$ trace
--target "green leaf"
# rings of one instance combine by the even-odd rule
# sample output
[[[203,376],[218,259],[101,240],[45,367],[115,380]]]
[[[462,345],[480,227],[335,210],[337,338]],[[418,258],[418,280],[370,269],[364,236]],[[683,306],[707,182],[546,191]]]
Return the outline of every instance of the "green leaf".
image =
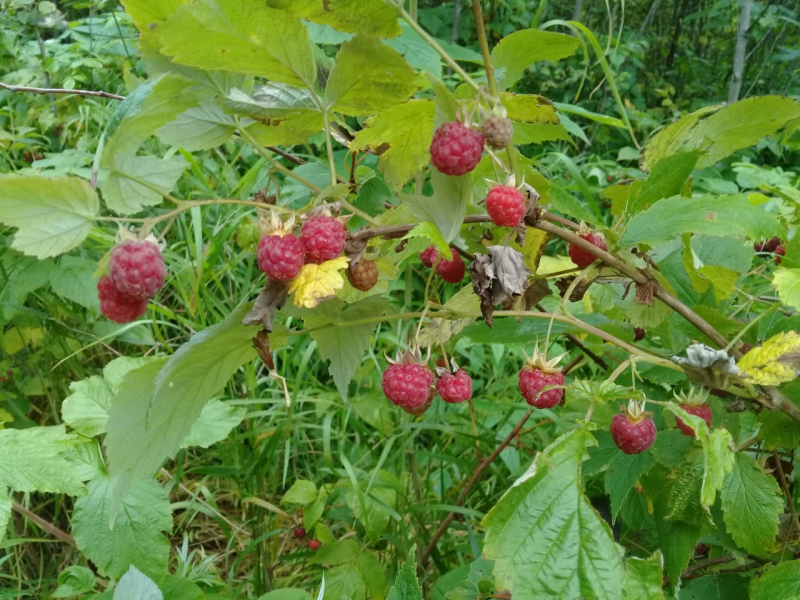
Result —
[[[284,588],[270,592],[259,597],[258,600],[314,600],[313,596],[304,590],[296,588]]]
[[[650,450],[657,462],[669,468],[675,468],[684,461],[688,450],[693,443],[693,439],[687,436],[677,429],[667,429],[669,430],[659,432]]]
[[[652,455],[648,452],[632,455],[616,452],[609,464],[605,479],[605,490],[610,498],[612,517],[615,521],[629,491],[634,487],[641,476],[649,471],[655,463]]]
[[[87,236],[99,211],[99,202],[95,191],[87,181],[73,177],[52,177],[6,175],[0,178],[0,224],[18,228],[10,247],[23,253],[41,259],[61,254],[78,246]]]
[[[102,476],[88,483],[89,495],[76,500],[73,518],[73,533],[78,547],[104,576],[118,578],[133,566],[152,577],[160,578],[165,571],[169,555],[169,540],[161,533],[172,531],[172,519],[168,495],[154,479],[140,479],[122,502],[122,510],[118,511],[115,518],[111,520],[112,485],[110,477]]]
[[[726,477],[721,494],[721,502],[726,526],[728,531],[739,546],[754,554],[762,556],[773,548],[779,525],[779,517],[784,511],[785,500],[774,478],[764,473],[753,458],[739,451],[735,456],[734,470]]]
[[[370,36],[360,35],[341,45],[336,58],[336,63],[328,79],[325,96],[326,106],[338,112],[353,116],[374,114],[398,104],[405,102],[417,89],[415,72],[398,52],[381,43],[379,39]]]
[[[153,360],[153,357],[127,357],[123,356],[115,359],[105,365],[103,369],[103,378],[113,393],[117,393],[122,385],[124,377],[127,373],[144,365]]]
[[[199,106],[190,108],[179,115],[177,119],[162,126],[156,131],[156,135],[165,143],[182,148],[189,152],[210,149],[221,145],[227,141],[235,131],[236,125],[235,117],[224,112],[219,106],[209,103],[204,103]]]
[[[92,310],[97,310],[99,306],[96,284],[93,274],[97,267],[96,262],[73,256],[63,256],[59,262],[59,266],[50,273],[49,281],[52,289],[57,295]]]
[[[396,492],[391,488],[373,485],[367,493],[363,493],[363,511],[358,499],[358,493],[351,487],[347,494],[347,502],[354,514],[364,525],[368,539],[375,545],[388,526],[391,513],[384,507],[395,508],[396,504]]]
[[[761,426],[759,432],[759,436],[764,440],[764,449],[772,451],[779,447],[790,449],[795,448],[800,444],[800,428],[795,421],[784,413],[778,410],[761,410],[758,416]]]
[[[629,222],[620,242],[621,247],[629,247],[641,242],[652,245],[668,242],[685,233],[700,233],[722,237],[746,236],[752,239],[765,239],[781,233],[781,227],[775,216],[767,212],[762,208],[751,205],[744,196],[718,196],[704,195],[699,197],[687,198],[677,196],[660,200],[648,209],[635,215]]]
[[[735,574],[715,574],[691,580],[686,587],[682,589],[679,598],[681,600],[749,600],[748,587],[748,578]]]
[[[308,31],[299,17],[284,11],[269,8],[257,0],[239,0],[235,2],[218,2],[214,0],[202,0],[189,4],[184,4],[157,29],[162,52],[178,63],[207,70],[217,69],[265,77],[274,81],[301,87],[312,87],[317,75]]]
[[[413,195],[402,195],[403,202],[417,218],[433,223],[438,227],[442,236],[448,243],[458,237],[466,211],[468,201],[471,195],[471,179],[469,175],[458,177],[444,175],[438,171],[433,171],[431,175],[431,181],[433,188],[433,197]]]
[[[281,500],[281,504],[297,504],[304,506],[309,504],[317,498],[317,488],[313,481],[298,479],[293,484],[288,491],[284,495]]]
[[[401,189],[404,183],[429,163],[430,157],[429,149],[433,134],[434,104],[429,100],[419,100],[415,99],[384,111],[368,120],[364,128],[356,134],[350,145],[350,150],[368,150],[378,155],[378,169],[383,173],[386,180],[395,190]]]
[[[551,101],[541,95],[519,94],[515,94],[504,92],[500,96],[501,102],[507,111],[507,117],[511,120],[528,123],[534,123],[555,124],[560,122],[555,107]]]
[[[62,418],[66,424],[79,433],[88,437],[99,435],[105,432],[108,415],[108,409],[111,404],[113,393],[104,379],[98,376],[93,376],[87,379],[70,384],[71,394],[62,402],[61,412]]]
[[[164,596],[155,583],[149,578],[135,567],[133,565],[122,577],[117,584],[114,590],[113,600],[164,600]]]
[[[310,561],[313,564],[334,565],[338,565],[352,562],[359,553],[359,545],[354,539],[344,539],[323,546],[314,554]]]
[[[8,487],[15,491],[28,492],[36,491],[62,493],[74,496],[84,495],[86,490],[75,467],[68,462],[63,455],[79,440],[72,434],[67,434],[63,425],[22,429],[8,429],[0,430],[0,488]]]
[[[386,600],[422,600],[422,591],[418,582],[416,572],[416,543],[410,550],[405,562],[398,572],[394,583],[391,588]]]
[[[324,303],[314,312],[303,317],[305,325],[310,328],[322,327],[326,325],[332,325],[311,333],[312,338],[316,341],[322,358],[329,362],[329,370],[343,399],[347,399],[349,395],[348,387],[353,375],[361,364],[369,343],[370,337],[377,324],[367,323],[351,326],[347,322],[380,316],[388,309],[384,298],[372,296],[351,305],[344,309],[341,301],[335,300]]]
[[[776,289],[781,302],[796,309],[800,310],[800,269],[779,268],[775,271],[773,279],[773,285]]]
[[[545,141],[550,141],[563,140],[571,142],[570,134],[561,123],[527,123],[517,122],[514,126],[513,142],[517,145],[532,144],[539,144]]]
[[[174,455],[188,435],[209,399],[220,391],[237,370],[257,356],[252,344],[253,331],[240,323],[250,306],[244,305],[231,313],[223,322],[195,334],[166,361],[156,360],[127,374],[122,387],[112,403],[107,427],[108,431],[106,442],[111,473],[114,477],[114,500],[116,504],[135,479],[152,475],[164,460]]]
[[[567,35],[533,29],[525,29],[513,33],[500,40],[493,50],[491,56],[492,63],[496,69],[504,69],[504,75],[497,85],[503,90],[509,89],[515,83],[521,79],[524,71],[535,63],[542,60],[557,61],[574,53],[579,44],[578,38]]]
[[[698,151],[689,151],[676,154],[659,160],[653,167],[648,177],[641,186],[636,188],[636,195],[632,194],[628,201],[627,212],[632,215],[648,208],[657,201],[672,196],[679,195],[684,184],[690,175],[702,153]]]
[[[0,486],[0,542],[2,542],[5,538],[8,523],[11,517],[12,507],[12,502],[7,489],[5,486]]]
[[[358,567],[365,582],[369,596],[373,600],[385,600],[387,592],[387,585],[385,576],[383,572],[383,568],[376,553],[370,552],[362,552],[358,557],[357,561]]]
[[[609,527],[591,506],[581,488],[580,471],[587,443],[594,441],[585,429],[578,428],[560,437],[534,459],[532,466],[506,493],[484,519],[486,534],[484,552],[488,559],[495,559],[495,576],[499,585],[510,589],[516,600],[584,597],[617,599],[621,596],[624,573],[622,562]]]
[[[793,560],[784,562],[774,567],[759,577],[752,580],[750,586],[751,600],[794,600],[800,597],[800,560]]]
[[[204,600],[206,597],[200,587],[193,582],[178,575],[166,574],[160,581],[160,588],[164,594],[165,600]]]
[[[729,106],[719,105],[706,107],[685,116],[656,134],[644,148],[644,165],[645,169],[663,158],[684,150],[701,150],[705,152],[698,162],[697,168],[703,169],[738,150],[754,144],[759,140],[778,131],[790,121],[800,117],[800,104],[790,98],[778,96],[763,96],[744,99]]]
[[[95,585],[95,575],[91,570],[85,567],[75,565],[65,568],[58,576],[58,586],[51,596],[54,598],[66,598],[76,596],[87,593],[93,589]]]
[[[323,600],[341,600],[343,597],[351,600],[364,600],[366,596],[366,585],[359,570],[355,564],[348,564],[339,566],[329,570],[325,574],[325,587]]]
[[[430,73],[433,77],[441,78],[442,74],[442,61],[440,55],[415,31],[405,22],[401,22],[402,32],[400,36],[386,41],[386,44],[402,55],[413,68]]]
[[[352,33],[359,33],[370,34],[382,37],[393,37],[400,34],[400,28],[395,9],[382,0],[270,0],[268,4],[291,11],[311,21],[332,27],[337,30]]]
[[[214,444],[227,438],[231,430],[238,426],[246,415],[246,408],[234,406],[216,399],[213,399],[203,407],[199,419],[192,425],[189,435],[182,443],[182,447],[198,446],[203,448],[207,448]]]
[[[153,156],[137,156],[116,154],[103,164],[111,171],[101,184],[101,189],[105,203],[110,210],[123,215],[135,214],[147,206],[156,206],[164,202],[163,194],[171,192],[188,164],[181,156],[166,160]]]
[[[604,225],[598,217],[582,203],[577,200],[569,191],[552,183],[550,190],[551,206],[558,211],[582,221],[598,226]]]
[[[662,576],[663,556],[657,550],[651,557],[644,559],[629,556],[625,564],[627,575],[623,598],[627,600],[664,600],[664,595],[662,590],[663,574]]]

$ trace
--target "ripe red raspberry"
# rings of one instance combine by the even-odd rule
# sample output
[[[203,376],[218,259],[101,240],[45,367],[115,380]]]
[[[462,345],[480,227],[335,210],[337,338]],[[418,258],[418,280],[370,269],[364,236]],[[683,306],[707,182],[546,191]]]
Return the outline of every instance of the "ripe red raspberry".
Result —
[[[465,265],[455,248],[451,247],[453,258],[450,260],[441,259],[436,267],[436,271],[446,282],[453,283],[459,283],[463,279],[466,269]]]
[[[308,548],[313,551],[317,551],[320,548],[322,544],[319,540],[313,539],[308,541]]]
[[[394,405],[410,408],[415,408],[423,405],[428,401],[433,383],[433,373],[426,365],[413,362],[400,362],[390,364],[384,372],[382,378],[382,387],[385,395]]]
[[[439,127],[434,134],[430,149],[433,166],[446,175],[457,176],[463,175],[473,170],[480,160],[484,144],[484,137],[478,132],[468,128],[458,122],[448,122]]]
[[[768,240],[763,240],[754,244],[754,250],[757,252],[773,253],[781,244],[781,239],[777,237],[773,237]]]
[[[520,370],[518,383],[520,391],[528,404],[537,408],[551,408],[559,404],[563,396],[564,390],[561,388],[550,389],[542,393],[542,389],[548,386],[560,386],[564,384],[564,375],[560,372],[545,372],[539,368],[528,366]]]
[[[483,125],[482,132],[486,142],[491,148],[499,150],[505,149],[511,144],[513,136],[513,122],[507,118],[496,116],[488,119]]]
[[[378,269],[376,265],[373,261],[362,259],[355,265],[348,268],[346,272],[348,280],[353,287],[364,292],[368,291],[377,283],[379,275]]]
[[[97,286],[100,303],[100,312],[108,318],[118,323],[126,323],[134,321],[146,312],[148,302],[148,298],[140,299],[129,296],[119,291],[112,280],[110,276],[104,276],[98,282]]]
[[[431,245],[424,250],[419,254],[422,264],[427,267],[432,267],[435,263],[438,257],[438,253],[437,249],[435,245]]]
[[[305,528],[303,527],[299,527],[295,528],[293,533],[295,538],[300,539],[301,539],[305,538],[307,533]]]
[[[516,187],[501,185],[491,189],[486,198],[486,210],[495,225],[505,227],[517,227],[523,218],[525,207],[525,199],[522,193]]]
[[[435,389],[431,389],[429,396],[425,403],[421,405],[413,407],[403,406],[401,407],[403,411],[413,416],[417,417],[423,415],[431,406],[436,393]]]
[[[786,251],[785,246],[779,245],[774,249],[775,259],[775,264],[780,265],[782,262],[782,257],[785,256]]]
[[[613,417],[610,428],[613,440],[620,450],[627,454],[638,454],[647,450],[652,444],[655,439],[657,432],[653,419],[642,412],[635,417],[628,412],[617,414]]]
[[[591,253],[576,245],[571,243],[569,246],[568,253],[571,259],[578,267],[585,268],[592,264],[597,258]],[[579,230],[579,236],[583,239],[591,243],[602,250],[606,250],[607,248],[604,238],[599,234],[590,231],[584,227]]]
[[[634,327],[634,341],[641,341],[645,336],[645,329],[638,327]]]
[[[311,262],[319,264],[338,257],[344,249],[346,240],[346,232],[342,223],[333,217],[322,215],[317,215],[309,219],[303,226],[301,232],[301,238],[305,248],[306,258]]]
[[[686,404],[679,405],[688,413],[702,418],[706,423],[709,428],[711,426],[712,416],[711,408],[706,403],[698,406],[694,406]],[[683,433],[692,437],[695,437],[695,433],[693,429],[679,417],[676,416],[676,425]]]
[[[258,244],[257,257],[259,268],[275,281],[288,281],[297,276],[303,266],[305,257],[305,249],[302,241],[297,237],[291,234],[285,235],[269,235],[262,237]]]
[[[455,373],[449,372],[442,373],[436,382],[436,390],[445,402],[452,403],[460,403],[472,397],[472,381],[469,375],[462,369],[458,369]]]
[[[147,299],[153,296],[163,287],[166,273],[165,265],[160,251],[156,245],[148,241],[127,241],[115,247],[112,251],[109,266],[109,272],[111,279],[118,290],[125,295],[139,299]]]
[[[613,176],[609,175],[606,178],[607,182],[609,183],[613,182]]]

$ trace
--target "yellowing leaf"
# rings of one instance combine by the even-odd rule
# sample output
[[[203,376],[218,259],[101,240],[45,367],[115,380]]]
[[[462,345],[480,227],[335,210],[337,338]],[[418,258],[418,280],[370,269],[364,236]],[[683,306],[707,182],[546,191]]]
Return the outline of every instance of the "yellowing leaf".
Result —
[[[800,310],[800,269],[794,269],[780,268],[775,271],[773,281],[775,287],[782,302],[795,308]]]
[[[737,365],[744,373],[745,378],[751,382],[763,385],[775,385],[795,379],[800,362],[800,333],[793,331],[786,331],[778,334],[766,341],[759,347],[755,347],[740,360]]]
[[[343,289],[344,279],[339,271],[347,266],[349,260],[345,256],[318,264],[310,264],[304,265],[297,277],[291,283],[289,291],[294,294],[294,304],[299,307],[314,308],[323,300],[334,297],[337,290]]]
[[[739,276],[739,272],[720,266],[707,265],[700,268],[698,272],[702,276],[707,278],[713,283],[715,295],[717,301],[722,301],[730,297],[734,289],[735,283]]]
[[[527,226],[525,240],[523,248],[523,254],[525,265],[532,273],[536,274],[546,246],[549,239],[549,235],[543,231]]]
[[[5,333],[3,337],[3,346],[7,354],[12,355],[17,353],[23,349],[29,344],[35,347],[40,346],[45,334],[44,329],[34,328],[26,328],[28,327],[18,328],[14,327]]]

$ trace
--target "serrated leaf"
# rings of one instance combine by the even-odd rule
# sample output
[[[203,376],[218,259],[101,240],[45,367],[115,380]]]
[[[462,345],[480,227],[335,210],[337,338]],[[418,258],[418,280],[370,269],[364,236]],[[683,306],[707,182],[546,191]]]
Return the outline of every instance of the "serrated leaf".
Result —
[[[704,195],[691,198],[677,196],[660,200],[648,209],[635,215],[629,222],[619,244],[624,247],[629,247],[639,243],[644,243],[653,245],[668,242],[678,236],[688,233],[700,233],[722,237],[746,236],[753,239],[765,239],[781,233],[781,227],[776,217],[762,208],[751,205],[744,196],[720,196]]]
[[[773,284],[777,291],[780,299],[783,303],[796,309],[800,310],[800,269],[779,268],[775,272],[773,279]]]
[[[314,600],[313,596],[304,590],[297,588],[281,588],[267,593],[259,597],[258,600]]]
[[[740,273],[724,267],[710,265],[706,265],[699,268],[698,273],[713,283],[715,299],[720,302],[729,298],[734,291],[735,285]]]
[[[233,116],[225,113],[219,106],[209,103],[204,103],[199,106],[190,108],[179,115],[177,119],[162,126],[156,131],[156,135],[165,143],[182,148],[189,152],[210,149],[221,145],[227,141],[235,131],[236,121]]]
[[[153,479],[141,479],[122,500],[122,510],[118,511],[115,518],[111,521],[112,485],[110,476],[102,476],[88,483],[88,495],[76,501],[73,517],[73,532],[78,548],[94,563],[101,574],[108,577],[121,577],[132,565],[151,577],[160,578],[165,571],[169,555],[169,540],[161,533],[172,531],[172,517],[168,498],[162,487]],[[113,527],[108,526],[113,521]]]
[[[615,452],[610,462],[605,477],[604,488],[610,499],[612,517],[615,521],[628,493],[636,484],[640,477],[646,473],[654,466],[655,462],[651,454],[647,452],[634,455],[629,455],[619,452]]]
[[[307,327],[314,328],[331,325],[311,333],[312,338],[316,341],[322,358],[329,362],[329,370],[343,399],[347,399],[350,380],[362,362],[364,354],[369,346],[370,337],[377,324],[373,323],[350,326],[347,322],[378,316],[387,310],[387,306],[383,298],[373,296],[356,303],[345,309],[339,300],[328,302],[320,312],[304,316],[304,321]]]
[[[0,486],[0,542],[2,542],[5,538],[8,523],[11,517],[12,506],[12,502],[7,489],[5,486]]]
[[[148,577],[133,566],[121,577],[114,590],[113,600],[164,600],[164,596],[155,583]]]
[[[387,596],[387,600],[422,600],[422,591],[418,582],[416,572],[416,543],[410,550],[405,562],[398,572],[397,576],[394,583]]]
[[[800,560],[793,560],[781,563],[768,570],[761,576],[751,580],[750,589],[750,600],[793,600],[800,597]]]
[[[120,390],[113,400],[109,416],[106,443],[111,473],[114,478],[114,502],[117,503],[131,483],[139,478],[152,475],[164,460],[174,455],[188,435],[209,399],[220,391],[239,368],[257,356],[252,344],[253,331],[239,323],[249,307],[245,305],[234,311],[222,322],[195,334],[166,361],[159,359],[128,373]]]
[[[774,478],[764,473],[753,458],[739,451],[735,456],[734,468],[726,478],[721,493],[721,502],[726,526],[728,531],[739,546],[759,556],[763,556],[773,548],[779,525],[779,517],[784,511],[785,500]]]
[[[701,155],[701,151],[689,151],[676,154],[662,159],[655,163],[647,179],[639,186],[629,188],[631,193],[627,201],[627,213],[633,215],[652,206],[658,200],[680,194],[682,187],[691,173]]]
[[[387,584],[385,576],[383,572],[383,568],[376,553],[370,552],[363,552],[358,556],[357,563],[358,567],[365,582],[369,596],[373,600],[385,600],[387,592]]]
[[[530,123],[516,122],[514,128],[513,143],[517,145],[531,144],[539,144],[546,141],[564,140],[572,143],[569,133],[562,123]]]
[[[91,310],[97,310],[99,303],[97,295],[96,281],[93,276],[96,265],[94,261],[72,256],[63,256],[59,262],[59,266],[50,273],[49,281],[53,291],[61,297],[81,305]]]
[[[547,244],[549,240],[549,234],[537,228],[525,227],[525,239],[522,252],[524,259],[525,266],[534,274],[536,274]]]
[[[153,357],[129,357],[123,356],[117,358],[106,364],[103,370],[103,378],[112,391],[116,394],[121,386],[124,378],[127,373],[144,365],[153,360]]]
[[[76,469],[61,455],[77,442],[76,436],[66,433],[63,425],[22,429],[8,429],[0,430],[0,487],[7,487],[14,491],[31,492],[35,491],[61,493],[76,496],[83,495],[86,490]]]
[[[303,266],[300,272],[291,282],[289,292],[294,294],[294,304],[299,307],[314,308],[322,301],[335,297],[336,291],[343,288],[344,282],[341,270],[347,267],[349,259],[345,257],[340,257],[320,264],[309,263]]]
[[[750,382],[762,385],[778,385],[785,382],[793,381],[797,376],[800,365],[800,333],[793,331],[783,331],[753,349],[740,359],[737,365],[743,372],[742,376]]]
[[[351,562],[355,559],[359,552],[359,545],[354,539],[343,539],[323,546],[314,555],[310,561],[312,564],[335,565],[343,564]]]
[[[440,55],[415,31],[406,23],[403,22],[401,24],[402,32],[400,36],[387,40],[385,43],[399,53],[404,56],[409,65],[418,70],[424,71],[437,78],[441,78],[442,74],[442,61]]]
[[[555,124],[559,123],[559,117],[556,112],[556,109],[552,102],[543,96],[539,95],[525,94],[515,94],[508,92],[504,92],[500,94],[500,101],[507,111],[507,117],[514,121],[529,123],[534,123]]]
[[[48,178],[37,176],[27,176],[7,175],[0,178],[0,223],[17,229],[10,247],[23,253],[41,259],[61,254],[78,246],[88,235],[99,210],[99,201],[89,182],[75,177],[60,177]]]
[[[336,58],[336,62],[327,82],[325,96],[326,105],[333,110],[353,116],[374,114],[407,100],[417,89],[415,72],[400,54],[371,36],[359,35],[341,46]]]
[[[488,559],[495,559],[495,576],[499,585],[509,588],[516,600],[584,597],[616,599],[621,596],[624,573],[622,562],[609,527],[590,505],[581,488],[580,468],[585,455],[585,448],[592,436],[584,429],[576,429],[559,438],[535,458],[533,465],[506,493],[484,519],[486,534],[484,552]]]
[[[97,376],[93,376],[87,379],[70,384],[71,395],[66,398],[62,404],[61,411],[62,418],[66,424],[79,433],[88,437],[99,435],[105,432],[108,415],[108,410],[113,396],[113,392],[103,378]]]
[[[292,485],[289,490],[285,493],[281,499],[281,504],[298,504],[305,507],[317,498],[317,488],[314,482],[308,480],[298,479]]]
[[[422,220],[434,223],[439,229],[443,237],[448,243],[458,237],[471,193],[469,174],[461,177],[450,176],[434,171],[431,175],[431,181],[433,188],[433,197],[410,195],[402,195],[403,201],[415,216]]]
[[[257,0],[238,0],[234,2],[203,0],[181,6],[157,30],[162,52],[178,63],[207,70],[223,70],[265,77],[270,80],[301,87],[310,87],[315,81],[317,75],[308,31],[299,17],[284,11],[269,8]]]
[[[368,149],[379,155],[378,168],[384,175],[387,182],[397,190],[401,189],[404,183],[418,171],[426,166],[430,159],[429,149],[433,134],[434,104],[429,100],[419,100],[415,99],[382,112],[368,120],[364,129],[358,132],[350,145],[351,151]]]
[[[294,12],[311,21],[329,26],[340,31],[352,33],[364,33],[384,37],[393,37],[401,33],[396,11],[389,5],[382,0],[269,0],[270,5]]]
[[[264,85],[255,87],[251,96],[240,89],[232,89],[223,101],[224,106],[240,114],[244,114],[260,120],[281,119],[307,111],[319,112],[313,95],[309,90],[275,82],[269,82]]]
[[[82,566],[74,565],[64,569],[58,576],[58,586],[51,596],[54,598],[61,598],[77,596],[84,594],[92,590],[95,585],[95,576],[91,569]]]
[[[741,575],[721,573],[723,574],[708,575],[692,580],[681,591],[679,600],[749,600],[748,585],[749,578]]]
[[[662,576],[663,557],[660,551],[656,551],[651,557],[644,559],[629,556],[625,564],[627,575],[623,599],[628,600],[664,600],[665,597],[662,590],[663,574]]]
[[[187,165],[186,161],[181,157],[164,160],[154,156],[136,156],[117,154],[104,164],[111,171],[101,184],[101,190],[105,204],[114,212],[124,215],[135,214],[147,206],[155,206],[163,202],[163,194],[171,192]]]
[[[396,492],[391,488],[373,485],[368,492],[363,493],[363,510],[358,498],[358,493],[351,487],[347,494],[347,502],[356,517],[363,523],[368,538],[372,544],[376,544],[388,526],[390,514],[386,507],[394,509],[396,505]]]
[[[212,399],[203,408],[199,417],[192,426],[189,435],[182,443],[182,447],[198,446],[203,448],[207,448],[220,441],[224,440],[234,428],[240,424],[246,415],[246,408],[234,406],[216,399]]]
[[[526,29],[512,33],[501,40],[493,49],[491,59],[495,69],[504,69],[503,76],[498,83],[502,90],[508,89],[521,78],[525,70],[536,62],[543,60],[556,61],[571,55],[577,49],[579,42],[577,38],[564,34],[543,31],[536,29]]]
[[[321,600],[339,600],[346,598],[353,600],[364,600],[366,596],[366,585],[360,571],[356,565],[352,564],[342,565],[326,571],[325,586],[324,594]]]

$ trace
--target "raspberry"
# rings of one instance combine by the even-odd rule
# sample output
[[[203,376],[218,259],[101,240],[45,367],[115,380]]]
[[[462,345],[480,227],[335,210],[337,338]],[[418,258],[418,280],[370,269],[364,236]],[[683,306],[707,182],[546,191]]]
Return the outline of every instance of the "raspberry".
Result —
[[[301,539],[305,538],[307,533],[305,528],[303,527],[299,527],[295,528],[293,533],[295,538],[300,539]]]
[[[645,333],[646,333],[644,329],[639,327],[634,327],[634,341],[640,341],[645,338]]]
[[[457,252],[455,248],[451,247],[453,258],[452,260],[441,259],[436,267],[436,271],[446,282],[453,283],[458,283],[463,279],[466,268],[464,263],[460,256]]]
[[[435,263],[438,257],[438,253],[437,249],[435,245],[431,245],[419,254],[422,264],[427,267],[432,267]]]
[[[148,302],[148,298],[140,299],[129,296],[119,291],[112,280],[110,276],[104,276],[98,282],[97,287],[101,313],[108,318],[118,323],[127,323],[135,320],[146,312]]]
[[[317,551],[320,548],[322,544],[319,540],[313,539],[308,541],[308,548],[313,551]]]
[[[779,245],[775,248],[774,252],[775,256],[775,264],[776,264],[780,265],[782,261],[782,257],[785,255],[786,251],[784,246],[780,245]]]
[[[652,444],[655,439],[657,432],[653,419],[641,414],[637,417],[633,417],[628,413],[619,413],[613,417],[610,428],[613,439],[618,448],[627,454],[638,454],[647,450]]]
[[[297,276],[304,263],[305,253],[303,242],[296,236],[289,234],[285,235],[269,235],[262,237],[258,244],[257,257],[259,268],[275,281],[285,281],[290,280]]]
[[[754,250],[757,252],[774,253],[781,244],[781,239],[777,237],[773,237],[768,240],[763,240],[754,244]]]
[[[612,183],[614,179],[613,180],[613,176],[609,175],[606,178],[606,179],[608,183]]]
[[[488,119],[483,125],[482,132],[486,142],[491,148],[499,150],[506,148],[511,144],[513,136],[513,123],[510,119],[496,116]]]
[[[455,373],[447,372],[441,375],[436,382],[436,390],[445,402],[452,403],[460,403],[472,397],[472,381],[469,375],[463,369],[459,369]]]
[[[525,204],[525,199],[523,195],[516,187],[503,185],[492,188],[486,198],[486,209],[490,217],[495,225],[505,227],[517,227],[522,219],[524,214]]]
[[[431,389],[429,396],[425,403],[419,406],[413,407],[409,407],[405,406],[401,407],[403,411],[413,416],[420,416],[426,412],[431,406],[436,393],[435,389]]]
[[[127,241],[115,247],[112,251],[109,266],[109,271],[111,279],[118,290],[125,295],[142,300],[154,296],[164,285],[166,270],[161,252],[155,244],[147,241]]]
[[[306,258],[311,262],[319,264],[326,261],[331,260],[339,256],[344,249],[346,240],[346,232],[341,222],[331,216],[319,215],[310,218],[303,226],[301,232],[301,238],[304,244]]]
[[[458,122],[448,122],[439,127],[434,134],[430,149],[433,166],[446,175],[457,176],[463,175],[473,170],[480,160],[484,144],[484,137],[479,133],[466,127]]]
[[[739,349],[740,351],[743,355],[748,353],[753,347],[753,345],[747,342],[744,342]]]
[[[579,267],[584,268],[592,264],[597,259],[593,254],[574,244],[569,245],[568,253],[573,263]],[[602,250],[606,250],[607,248],[604,238],[601,235],[584,229],[584,233],[579,231],[579,236],[583,239],[591,243]]]
[[[433,382],[433,374],[427,366],[412,362],[398,362],[388,366],[382,377],[382,386],[384,393],[393,404],[407,408],[415,408],[424,405],[429,399]]]
[[[679,405],[688,413],[702,418],[706,423],[709,428],[711,426],[712,414],[711,408],[706,403],[698,406],[694,406],[686,404]],[[695,437],[695,433],[692,428],[676,415],[676,425],[683,433],[692,437]]]
[[[550,389],[542,393],[542,389],[547,386],[560,386],[564,384],[564,375],[560,371],[556,372],[547,372],[538,367],[534,367],[529,365],[520,371],[518,384],[520,391],[528,404],[537,408],[551,408],[557,405],[561,401],[564,392],[563,388]]]
[[[346,272],[349,281],[352,286],[357,289],[364,292],[368,291],[377,283],[379,275],[378,269],[376,265],[373,261],[362,259],[355,265],[349,267]]]

